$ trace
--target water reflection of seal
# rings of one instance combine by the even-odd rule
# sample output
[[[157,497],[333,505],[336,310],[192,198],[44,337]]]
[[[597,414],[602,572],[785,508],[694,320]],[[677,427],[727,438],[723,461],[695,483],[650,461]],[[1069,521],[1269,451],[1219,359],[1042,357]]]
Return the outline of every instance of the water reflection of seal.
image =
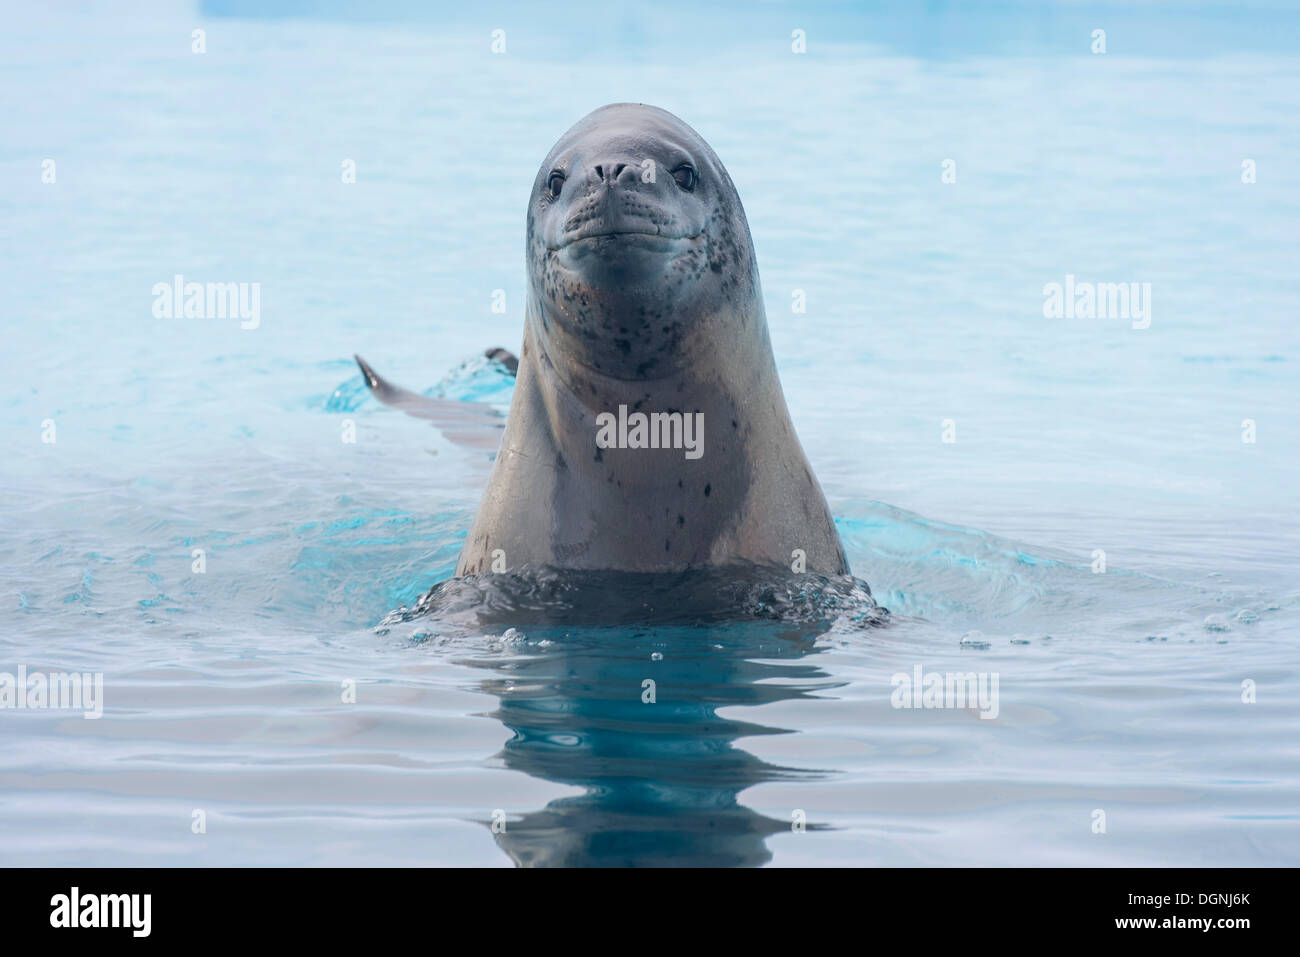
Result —
[[[536,564],[561,568],[659,572],[746,562],[788,567],[802,559],[808,572],[841,575],[849,569],[833,520],[793,429],[773,360],[749,228],[738,195],[724,167],[701,137],[678,118],[653,106],[617,104],[598,109],[567,131],[542,163],[530,197],[527,218],[528,305],[517,381],[499,454],[456,570],[457,576]],[[620,441],[598,441],[602,428],[617,418]],[[683,437],[698,444],[695,458]]]
[[[493,673],[480,687],[500,700],[494,716],[511,733],[499,757],[507,769],[582,790],[527,811],[501,796],[508,822],[489,822],[498,845],[520,866],[758,866],[771,860],[768,837],[795,832],[793,809],[782,808],[777,817],[747,806],[741,795],[768,781],[811,782],[824,776],[817,769],[774,765],[745,750],[737,741],[789,732],[761,723],[765,705],[816,696],[832,679],[810,659],[822,629],[750,622],[742,627],[657,629],[651,634],[633,633],[614,645],[599,631],[535,630],[536,639],[514,646],[507,655],[478,658],[473,665]],[[807,821],[808,832],[823,832],[824,822]],[[646,678],[654,680],[652,702]]]

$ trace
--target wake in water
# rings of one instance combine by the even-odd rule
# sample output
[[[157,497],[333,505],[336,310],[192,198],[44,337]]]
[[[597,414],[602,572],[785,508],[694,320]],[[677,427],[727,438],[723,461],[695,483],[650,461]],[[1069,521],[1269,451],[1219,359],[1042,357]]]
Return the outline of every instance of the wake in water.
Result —
[[[733,565],[671,574],[570,570],[525,567],[517,572],[485,573],[446,580],[434,586],[413,608],[394,611],[383,620],[381,627],[423,618],[470,627],[511,627],[531,625],[703,625],[750,621],[771,621],[817,626],[848,623],[866,628],[886,623],[890,613],[874,601],[867,583],[850,575],[829,577],[817,574],[794,574],[784,569],[750,565]]]

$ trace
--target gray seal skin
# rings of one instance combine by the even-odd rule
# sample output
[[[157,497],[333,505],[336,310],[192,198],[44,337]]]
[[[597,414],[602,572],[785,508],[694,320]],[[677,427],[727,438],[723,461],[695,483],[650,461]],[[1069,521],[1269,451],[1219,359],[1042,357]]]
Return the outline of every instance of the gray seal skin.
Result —
[[[790,569],[802,549],[808,573],[848,574],[848,564],[825,499],[793,429],[773,359],[752,243],[741,201],[722,163],[695,130],[662,108],[615,103],[594,111],[566,132],[540,166],[528,205],[526,251],[529,296],[517,380],[499,453],[456,569],[457,576],[531,565],[571,569],[665,572],[746,563]],[[599,448],[597,415],[618,412],[621,404],[629,412],[703,413],[703,455],[689,460],[681,448]]]

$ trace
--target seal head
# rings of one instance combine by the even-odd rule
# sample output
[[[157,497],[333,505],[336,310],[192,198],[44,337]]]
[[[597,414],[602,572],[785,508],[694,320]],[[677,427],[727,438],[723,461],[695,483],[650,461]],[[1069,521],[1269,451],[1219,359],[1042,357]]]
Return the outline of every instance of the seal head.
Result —
[[[527,238],[531,292],[538,305],[539,337],[549,351],[558,350],[597,371],[625,379],[656,378],[681,365],[692,342],[726,333],[712,324],[747,312],[758,293],[757,271],[744,211],[729,175],[708,144],[674,115],[653,107],[619,103],[599,109],[568,130],[539,167],[529,207]],[[722,310],[726,302],[743,304],[741,309]]]

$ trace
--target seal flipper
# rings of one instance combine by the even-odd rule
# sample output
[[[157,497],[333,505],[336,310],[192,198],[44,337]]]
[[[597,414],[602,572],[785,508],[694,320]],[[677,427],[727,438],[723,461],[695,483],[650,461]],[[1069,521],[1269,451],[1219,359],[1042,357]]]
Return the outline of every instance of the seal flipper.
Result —
[[[359,355],[353,355],[368,386],[377,399],[385,404],[401,410],[412,416],[430,421],[453,443],[474,449],[495,451],[499,446],[505,419],[492,406],[482,403],[429,397],[390,383],[384,379]]]
[[[516,376],[518,371],[519,359],[513,354],[504,348],[498,347],[494,347],[484,351],[485,357],[492,361],[500,363],[511,376]]]
[[[368,363],[358,355],[353,355],[368,386],[377,399],[388,405],[414,413],[426,403],[431,403],[437,401],[388,382],[378,375]]]

